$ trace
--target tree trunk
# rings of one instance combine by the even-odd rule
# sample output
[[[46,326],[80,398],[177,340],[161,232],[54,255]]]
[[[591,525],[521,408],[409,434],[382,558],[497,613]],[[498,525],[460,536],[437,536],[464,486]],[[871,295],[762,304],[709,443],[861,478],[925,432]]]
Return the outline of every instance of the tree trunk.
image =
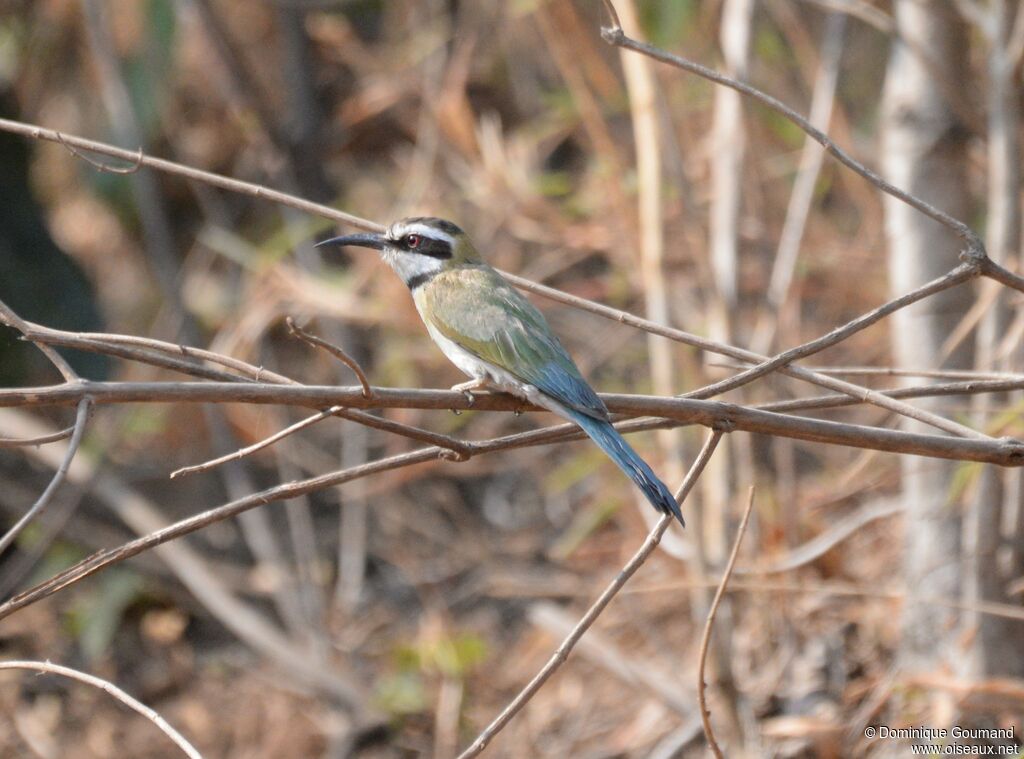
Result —
[[[967,218],[966,135],[943,96],[940,81],[958,81],[967,67],[967,43],[963,25],[949,1],[922,3],[917,0],[895,0],[894,9],[898,34],[894,39],[883,95],[883,169],[890,181],[959,218]],[[951,501],[951,482],[956,466],[907,456],[903,458],[906,546],[904,563],[907,598],[904,611],[900,660],[907,668],[933,669],[951,656],[957,611],[925,601],[915,602],[917,596],[957,597],[960,591],[961,505]],[[885,204],[891,290],[900,295],[958,265],[959,243],[950,231],[888,195]],[[971,348],[966,341],[943,362],[942,346],[971,304],[971,291],[961,286],[936,295],[897,313],[892,322],[895,365],[902,368],[971,368]],[[918,423],[907,423],[906,428],[920,431]]]
[[[988,59],[988,171],[986,243],[990,257],[1012,268],[1021,243],[1021,154],[1019,146],[1019,84],[1009,48],[1017,0],[994,0],[990,6],[991,23]],[[967,601],[1013,602],[1005,590],[1008,582],[1020,575],[1019,558],[1008,566],[999,566],[1003,545],[1013,546],[1021,537],[1005,527],[1005,511],[1020,513],[1020,492],[1015,480],[1020,474],[987,465],[980,474],[965,528],[965,563],[964,596]],[[1024,676],[1024,649],[1019,642],[1024,636],[1024,622],[974,613],[967,616],[966,624],[974,644],[971,668],[976,676]],[[977,369],[991,371],[1013,371],[1021,368],[1000,348],[1012,316],[1005,293],[1001,291],[982,322],[977,341]],[[1007,394],[981,396],[974,402],[978,427],[993,422],[995,411],[1012,405],[1013,399]]]

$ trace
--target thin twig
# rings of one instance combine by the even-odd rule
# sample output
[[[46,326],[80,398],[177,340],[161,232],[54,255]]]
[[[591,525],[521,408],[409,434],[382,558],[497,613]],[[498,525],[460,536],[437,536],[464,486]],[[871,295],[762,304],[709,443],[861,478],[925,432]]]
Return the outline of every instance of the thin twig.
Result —
[[[63,482],[73,459],[81,443],[87,421],[92,404],[91,400],[86,394],[78,404],[74,429],[63,460],[45,490],[27,512],[0,539],[0,555],[8,548],[27,525],[47,507],[57,490]]]
[[[843,164],[881,190],[907,204],[953,231],[967,244],[968,253],[972,258],[985,257],[984,243],[968,225],[915,196],[900,189],[855,159],[800,114],[777,99],[752,86],[697,63],[626,36],[621,27],[617,25],[602,29],[602,37],[612,45],[629,49],[685,71],[695,74],[715,83],[735,90],[755,100],[791,121]]]
[[[619,591],[647,559],[656,547],[673,520],[672,515],[664,515],[650,532],[640,548],[590,607],[544,666],[505,708],[478,736],[468,748],[459,755],[458,759],[470,759],[480,754],[492,740],[525,705],[564,662],[576,644]],[[703,471],[723,435],[722,431],[714,429],[691,467],[676,495],[676,500],[682,504]]]
[[[81,381],[78,374],[59,353],[47,345],[29,339],[29,324],[19,316],[4,303],[0,301],[0,322],[16,329],[36,345],[39,349],[69,383]]]
[[[174,479],[180,476],[205,471],[232,460],[237,460],[263,449],[284,438],[331,416],[340,411],[341,407],[335,406],[299,421],[253,444],[199,464],[183,467],[171,472],[169,478]]]
[[[28,447],[41,445],[59,441],[71,437],[76,427],[73,425],[60,431],[30,438],[0,438],[0,448]]]
[[[373,395],[369,381],[365,373],[357,361],[341,348],[321,338],[306,331],[295,323],[290,315],[285,321],[291,335],[314,347],[319,348],[329,353],[349,367],[357,377],[363,389],[363,396],[368,399]]]
[[[61,133],[57,131],[58,142],[68,150],[73,155],[83,160],[101,172],[122,175],[129,175],[138,171],[142,167],[143,151],[141,146],[137,149],[132,165],[125,167],[115,167],[96,160],[91,158],[80,151],[66,141]]]
[[[733,571],[752,510],[754,499],[754,487],[749,490],[748,502],[741,521],[728,562],[711,604],[702,636],[699,655],[697,688],[701,719],[709,746],[718,759],[722,759],[723,755],[714,735],[706,702],[705,664],[709,647],[711,632],[717,611]]]
[[[54,674],[84,683],[103,691],[151,722],[181,749],[183,753],[191,759],[202,759],[202,755],[176,730],[158,713],[113,684],[96,676],[47,661],[10,660],[12,661],[0,661],[0,669],[26,669],[48,674]]]
[[[259,185],[234,179],[167,160],[143,154],[139,162],[142,166],[177,175],[244,195],[266,200],[372,232],[383,232],[383,226],[333,208]],[[73,146],[80,149],[129,161],[135,161],[139,153],[35,125],[7,119],[0,119],[0,130],[42,140]]]

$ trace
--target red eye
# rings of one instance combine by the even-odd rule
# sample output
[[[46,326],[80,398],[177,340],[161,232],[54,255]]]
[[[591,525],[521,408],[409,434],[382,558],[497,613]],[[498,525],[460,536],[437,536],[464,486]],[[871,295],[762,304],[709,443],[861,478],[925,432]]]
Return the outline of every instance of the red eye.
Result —
[[[414,234],[406,235],[405,242],[408,248],[413,249],[418,248],[421,243],[421,237]]]

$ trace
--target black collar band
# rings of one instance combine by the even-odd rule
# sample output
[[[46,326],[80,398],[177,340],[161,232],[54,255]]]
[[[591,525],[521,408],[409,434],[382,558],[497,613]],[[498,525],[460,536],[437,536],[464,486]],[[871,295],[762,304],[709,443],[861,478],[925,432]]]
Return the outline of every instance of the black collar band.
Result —
[[[414,291],[421,286],[429,282],[440,271],[435,271],[431,272],[426,272],[417,274],[405,282],[410,290],[410,291]]]

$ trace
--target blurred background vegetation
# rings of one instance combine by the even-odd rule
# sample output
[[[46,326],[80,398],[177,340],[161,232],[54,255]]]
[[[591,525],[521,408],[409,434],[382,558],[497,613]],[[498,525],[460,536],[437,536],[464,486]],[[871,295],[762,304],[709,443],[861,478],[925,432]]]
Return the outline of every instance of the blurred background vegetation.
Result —
[[[873,188],[829,160],[810,176],[809,208],[789,286],[767,297],[806,137],[760,105],[746,105],[739,122],[721,123],[715,87],[671,68],[653,67],[663,251],[653,276],[641,259],[637,139],[620,53],[600,40],[601,4],[587,0],[0,0],[0,114],[302,195],[383,223],[416,213],[456,220],[497,267],[638,314],[651,314],[654,284],[668,295],[659,321],[769,353],[809,339],[887,300],[890,292],[883,205]],[[3,657],[46,658],[103,675],[155,708],[210,757],[452,756],[509,701],[648,531],[648,507],[595,447],[576,443],[405,469],[250,513],[182,540],[187,556],[150,552],[0,623]],[[572,658],[489,750],[490,756],[702,756],[694,688],[695,649],[707,603],[707,582],[693,556],[697,539],[710,568],[719,567],[748,485],[757,485],[757,513],[743,556],[747,566],[780,564],[843,519],[862,520],[847,537],[787,573],[738,578],[720,624],[714,711],[727,742],[756,756],[851,756],[863,723],[1021,725],[1024,688],[967,698],[948,658],[923,665],[933,680],[902,679],[898,661],[904,595],[939,592],[904,582],[900,457],[738,435],[683,510],[704,513],[702,532],[673,532]],[[403,285],[374,258],[312,249],[332,229],[323,220],[165,175],[103,173],[59,145],[0,135],[0,298],[26,319],[65,329],[127,333],[212,348],[313,384],[353,384],[351,372],[287,336],[286,315],[348,349],[381,387],[446,387],[463,379],[427,338]],[[4,597],[96,550],[273,483],[411,450],[415,443],[333,419],[240,463],[170,482],[168,472],[259,440],[304,415],[277,407],[137,405],[99,408],[87,430],[80,472],[0,563]],[[867,164],[878,165],[882,94],[897,11],[888,3],[763,1],[736,15],[735,1],[635,0],[635,36],[715,67],[730,68],[727,20],[741,25],[744,77],[805,114],[831,68],[829,134]],[[147,724],[91,691],[32,675],[0,677],[0,755],[45,757],[174,756]],[[662,393],[650,343],[636,330],[563,306],[538,302],[594,386],[608,392]],[[970,223],[985,223],[987,43],[982,33],[958,17],[964,56],[952,87]],[[45,450],[0,450],[0,509],[7,524],[23,513],[53,472]],[[392,410],[387,417],[474,440],[539,427],[546,416]],[[701,430],[633,436],[638,449],[672,485],[699,449]],[[0,381],[5,385],[56,383],[56,374],[8,329],[0,332]],[[816,357],[823,365],[897,366],[884,323]],[[668,392],[683,393],[731,373],[713,358],[673,343]],[[174,377],[155,368],[68,354],[87,378],[139,380]],[[968,502],[978,469],[924,463],[924,476],[944,477],[939,505]],[[807,387],[774,375],[725,397],[744,404],[808,394]],[[715,160],[738,154],[736,197],[723,198]],[[829,418],[875,424],[891,421],[878,409],[853,407]],[[968,672],[979,680],[1024,674],[1019,661]],[[934,632],[969,652],[971,629],[957,624]],[[68,425],[66,409],[32,412],[33,424]],[[966,420],[968,403],[948,398],[932,409]],[[736,210],[728,231],[715,230],[715,204]],[[1002,413],[999,434],[1018,434],[1016,416]],[[1002,632],[1011,647],[1024,639],[1019,621]],[[857,377],[864,385],[889,386],[888,378]],[[213,577],[231,601],[207,591]]]

